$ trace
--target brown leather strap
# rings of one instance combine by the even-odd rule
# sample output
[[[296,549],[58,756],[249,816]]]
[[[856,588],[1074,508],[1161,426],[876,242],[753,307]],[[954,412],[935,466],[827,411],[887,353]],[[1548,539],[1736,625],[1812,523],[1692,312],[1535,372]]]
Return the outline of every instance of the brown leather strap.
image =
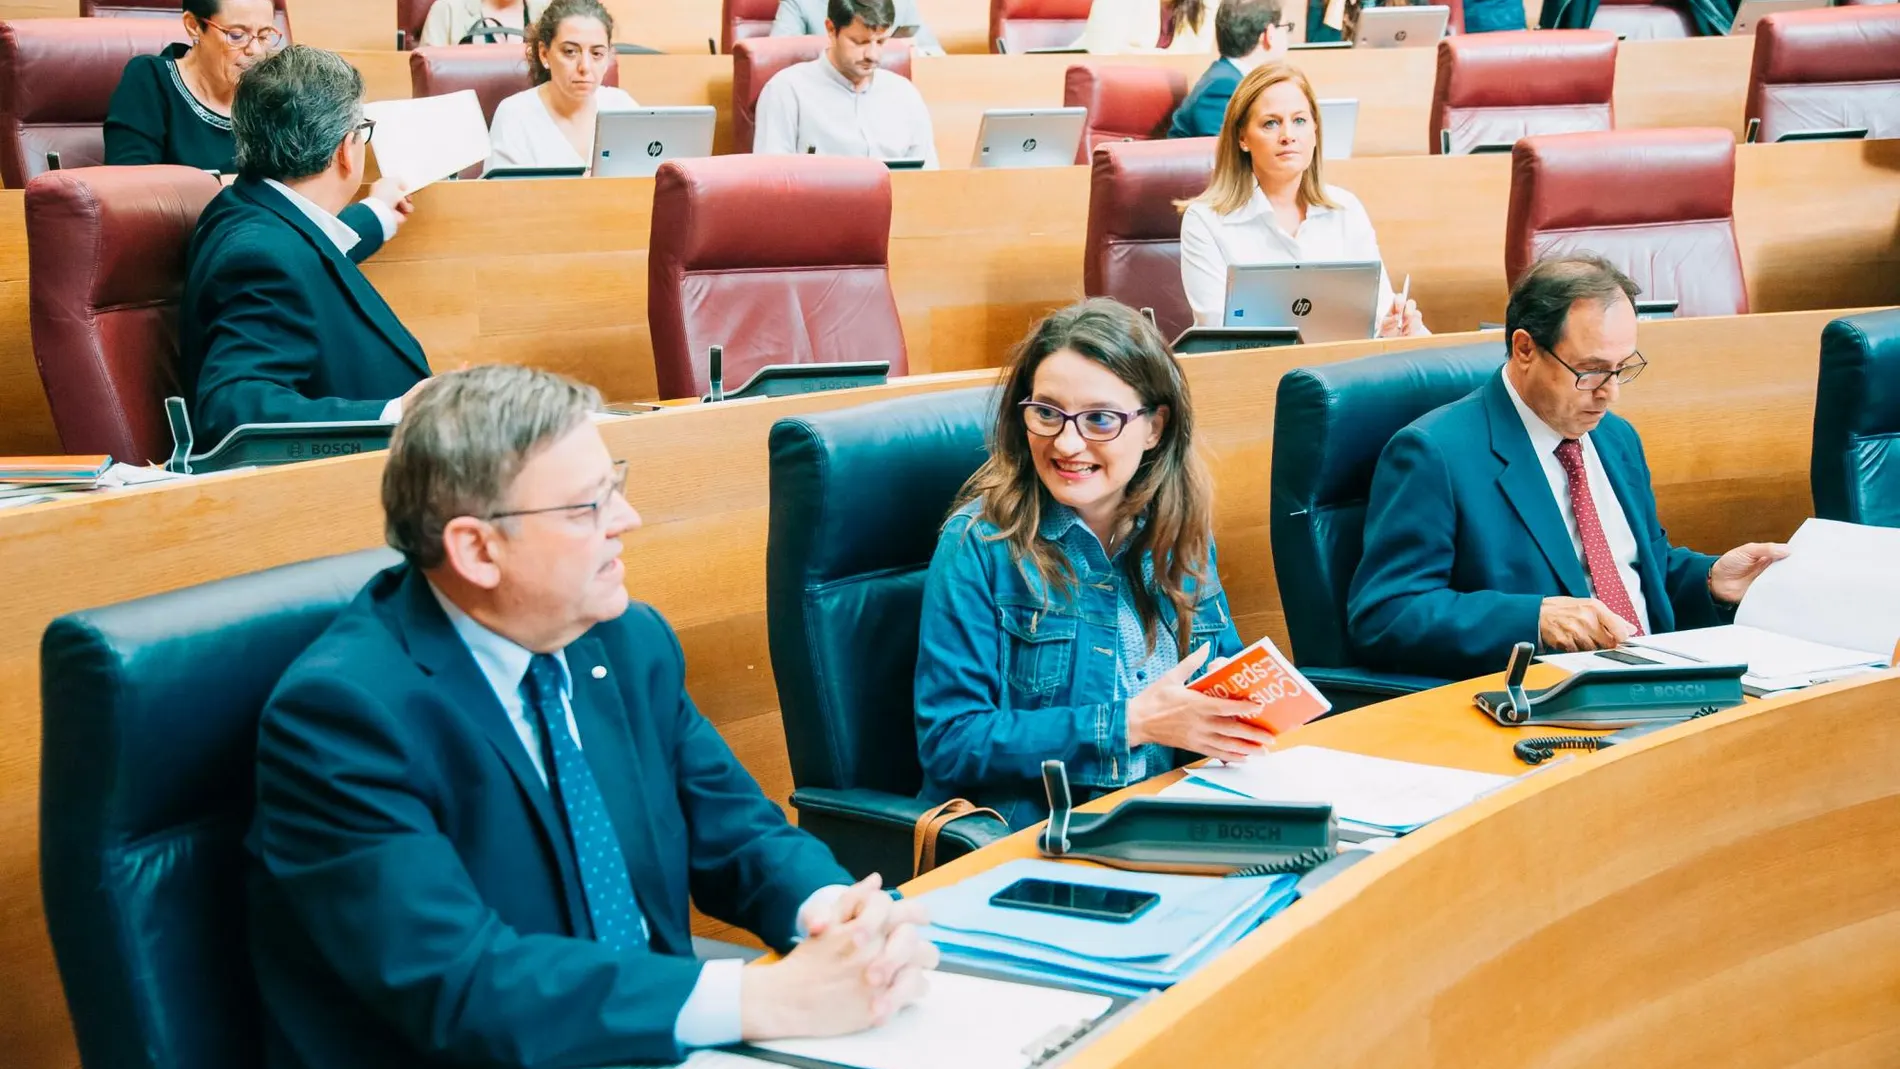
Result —
[[[1002,816],[993,809],[977,806],[963,798],[954,798],[926,811],[915,822],[913,838],[913,877],[929,871],[936,866],[937,843],[944,827],[956,820],[973,815],[986,814],[1002,821]]]

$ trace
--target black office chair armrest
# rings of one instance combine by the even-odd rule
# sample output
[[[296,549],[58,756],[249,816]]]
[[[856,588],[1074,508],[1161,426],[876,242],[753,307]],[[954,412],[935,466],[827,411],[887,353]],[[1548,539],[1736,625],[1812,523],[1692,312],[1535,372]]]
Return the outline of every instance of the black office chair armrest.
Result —
[[[1301,666],[1300,670],[1315,687],[1332,702],[1332,713],[1336,714],[1389,699],[1445,685],[1450,680],[1350,667],[1312,667]]]
[[[933,805],[915,797],[862,788],[845,789],[795,788],[790,801],[798,814],[799,825],[825,842],[846,869],[857,878],[874,871],[882,873],[886,886],[894,886],[913,875],[913,839],[916,822]],[[936,856],[940,864],[1004,838],[1012,832],[1005,823],[987,815],[974,815],[957,819],[941,829]]]

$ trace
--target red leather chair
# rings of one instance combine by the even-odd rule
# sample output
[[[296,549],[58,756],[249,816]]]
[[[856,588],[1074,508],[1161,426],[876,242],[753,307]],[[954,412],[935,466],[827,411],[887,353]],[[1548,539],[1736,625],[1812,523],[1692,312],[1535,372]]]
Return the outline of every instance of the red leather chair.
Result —
[[[1181,214],[1173,203],[1200,195],[1212,174],[1215,138],[1184,139],[1104,143],[1093,156],[1084,266],[1084,294],[1111,297],[1133,307],[1152,308],[1160,331],[1171,340],[1194,322],[1182,285],[1180,267]]]
[[[434,0],[396,0],[396,11],[397,29],[401,35],[400,47],[407,49],[413,49],[420,46],[422,32]]]
[[[1082,34],[1091,10],[1092,0],[990,0],[989,46],[992,51],[999,51],[998,41],[1010,53],[1020,53],[1032,48],[1060,48],[1073,44]]]
[[[1111,141],[1138,141],[1165,138],[1172,116],[1188,91],[1185,76],[1181,71],[1155,67],[1078,64],[1069,67],[1065,76],[1064,107],[1086,107],[1088,115],[1083,138],[1078,148],[1077,163],[1088,163],[1096,145]]]
[[[1694,22],[1687,10],[1680,5],[1646,0],[1600,0],[1600,4],[1590,24],[1590,29],[1607,32],[1632,40],[1691,37],[1696,35]]]
[[[179,26],[183,5],[177,0],[80,0],[80,17],[119,17],[165,19]],[[273,0],[276,26],[289,37],[290,23],[285,0]],[[183,40],[181,28],[177,39]]]
[[[769,36],[778,6],[778,0],[722,0],[722,33],[720,47],[722,53],[731,54],[737,41]]]
[[[1436,77],[1430,123],[1430,153],[1464,154],[1481,144],[1512,143],[1527,135],[1613,129],[1614,121],[1612,100],[1618,39],[1613,34],[1594,30],[1538,30],[1494,32],[1443,38],[1438,44]]]
[[[126,64],[136,55],[156,53],[185,37],[180,26],[147,19],[72,19],[26,19],[0,23],[0,184],[17,190],[47,168],[46,153],[59,152],[62,167],[92,166],[104,161],[103,121]]]
[[[735,153],[751,153],[754,141],[756,109],[759,97],[770,78],[786,67],[817,58],[826,50],[827,39],[823,34],[779,37],[757,37],[735,42],[733,49],[733,118]],[[881,67],[909,78],[911,73],[911,53],[908,41],[891,41],[882,54]]]
[[[1598,253],[1617,265],[1642,287],[1644,300],[1675,300],[1682,316],[1743,314],[1750,310],[1733,219],[1735,143],[1731,132],[1717,129],[1652,129],[1646,130],[1546,135],[1521,139],[1514,148],[1505,255],[1507,279],[1513,283],[1540,256],[1581,250]]]
[[[409,55],[413,97],[441,95],[472,89],[480,101],[485,121],[492,121],[494,113],[501,101],[532,86],[524,49],[520,41],[503,41],[498,43],[417,47]],[[602,84],[613,86],[619,85],[618,64],[608,64]]]
[[[35,357],[63,452],[108,455],[133,464],[167,459],[172,442],[162,400],[181,391],[176,371],[177,305],[186,271],[186,249],[202,209],[222,188],[215,177],[190,167],[95,167],[44,174],[29,183],[25,195],[30,320]]]
[[[1777,13],[1762,20],[1757,27],[1745,114],[1750,123],[1760,122],[1754,140],[1771,143],[1788,132],[1865,127],[1870,138],[1900,138],[1900,6],[1870,7],[1864,6]]]
[[[887,270],[892,188],[888,169],[879,161],[845,157],[736,155],[666,162],[656,175],[648,265],[648,310],[660,394],[663,398],[698,397],[708,390],[707,348],[724,346],[724,382],[736,388],[767,364],[888,359],[896,376],[907,372],[906,349]]]

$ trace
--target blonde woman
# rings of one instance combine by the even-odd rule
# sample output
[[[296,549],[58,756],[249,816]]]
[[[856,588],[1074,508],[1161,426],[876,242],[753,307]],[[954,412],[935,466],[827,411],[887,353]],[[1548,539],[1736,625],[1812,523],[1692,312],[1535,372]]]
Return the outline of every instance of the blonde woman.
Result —
[[[1382,260],[1371,221],[1361,203],[1349,191],[1323,183],[1320,115],[1315,93],[1303,72],[1278,61],[1255,69],[1240,82],[1229,104],[1216,146],[1214,171],[1208,189],[1185,206],[1181,235],[1182,283],[1197,325],[1219,325],[1223,315],[1229,265]],[[1399,303],[1383,270],[1380,284],[1381,336],[1429,334],[1414,301]]]

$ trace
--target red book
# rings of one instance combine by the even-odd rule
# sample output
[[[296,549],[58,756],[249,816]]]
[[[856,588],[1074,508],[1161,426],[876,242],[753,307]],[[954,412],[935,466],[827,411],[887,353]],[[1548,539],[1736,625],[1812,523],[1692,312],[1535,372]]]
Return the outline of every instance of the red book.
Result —
[[[1268,637],[1263,638],[1187,685],[1191,689],[1216,698],[1253,701],[1259,708],[1258,713],[1245,719],[1276,735],[1314,720],[1331,709],[1330,703],[1281,653]]]

